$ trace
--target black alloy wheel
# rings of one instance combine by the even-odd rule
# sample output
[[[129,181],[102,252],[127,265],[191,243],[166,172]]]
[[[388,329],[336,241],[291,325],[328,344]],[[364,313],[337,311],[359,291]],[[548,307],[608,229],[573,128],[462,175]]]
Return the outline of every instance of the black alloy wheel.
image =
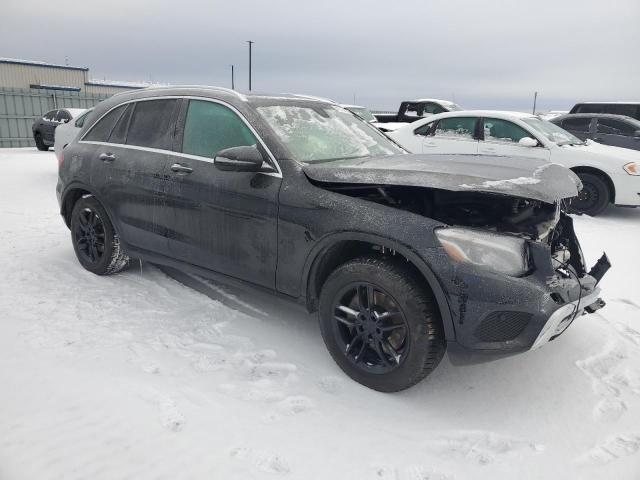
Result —
[[[336,297],[337,301],[334,305],[335,334],[347,358],[357,367],[373,373],[387,373],[397,368],[404,359],[408,348],[407,341],[408,327],[405,317],[397,303],[390,295],[379,287],[368,283],[358,283],[347,286]]]

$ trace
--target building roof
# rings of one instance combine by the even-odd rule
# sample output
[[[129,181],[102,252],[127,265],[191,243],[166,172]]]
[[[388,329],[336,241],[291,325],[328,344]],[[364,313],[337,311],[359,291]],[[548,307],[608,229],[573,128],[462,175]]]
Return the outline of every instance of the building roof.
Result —
[[[146,88],[152,86],[161,86],[158,84],[147,82],[135,82],[127,81],[109,80],[91,79],[84,85],[93,86],[116,87],[134,89]],[[161,85],[162,86],[168,86],[166,85]]]
[[[31,66],[38,66],[42,67],[63,69],[72,70],[87,71],[90,70],[86,67],[71,66],[67,65],[55,64],[39,61],[19,59],[0,57],[0,64],[15,64]]]

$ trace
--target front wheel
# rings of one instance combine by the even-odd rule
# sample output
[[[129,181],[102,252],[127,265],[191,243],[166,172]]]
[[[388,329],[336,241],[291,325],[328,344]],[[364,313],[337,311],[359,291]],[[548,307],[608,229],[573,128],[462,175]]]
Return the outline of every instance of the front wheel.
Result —
[[[321,334],[332,357],[344,372],[356,381],[372,389],[384,392],[395,392],[411,387],[435,369],[444,354],[446,346],[440,315],[432,295],[425,287],[425,282],[405,264],[389,259],[360,258],[350,261],[337,268],[326,281],[321,292],[319,310]]]
[[[591,216],[595,216],[601,213],[607,207],[610,202],[610,194],[608,186],[606,182],[601,176],[590,173],[581,173],[577,173],[583,185],[583,189],[579,192],[578,196],[572,199],[570,203],[571,210],[579,213],[583,213]]]
[[[79,199],[74,206],[71,218],[71,235],[73,247],[78,260],[84,268],[98,275],[107,275],[119,272],[129,263],[129,257],[122,251],[118,237],[102,205],[92,196],[87,196]]]

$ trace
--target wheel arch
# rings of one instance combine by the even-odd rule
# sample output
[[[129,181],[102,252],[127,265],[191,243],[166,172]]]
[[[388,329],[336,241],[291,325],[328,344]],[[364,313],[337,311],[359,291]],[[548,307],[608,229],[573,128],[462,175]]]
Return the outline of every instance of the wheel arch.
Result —
[[[113,217],[107,206],[100,198],[91,187],[84,184],[76,182],[69,185],[64,191],[61,197],[60,208],[60,212],[67,226],[70,227],[71,221],[71,215],[74,205],[79,199],[87,195],[93,196],[100,203],[107,213],[112,224],[116,228],[113,222]]]
[[[320,292],[324,283],[330,274],[340,265],[354,258],[365,255],[382,255],[387,252],[395,256],[401,256],[424,280],[436,299],[437,306],[440,312],[446,339],[451,341],[455,339],[455,331],[447,298],[440,283],[430,267],[422,258],[409,247],[392,239],[366,233],[356,232],[341,232],[324,238],[315,246],[309,254],[304,266],[302,292],[304,292],[306,308],[310,312],[317,311]]]
[[[587,173],[601,177],[605,182],[609,191],[610,197],[610,203],[615,203],[615,199],[616,193],[615,186],[610,176],[605,172],[595,167],[585,166],[578,166],[569,168],[576,174],[581,173]]]

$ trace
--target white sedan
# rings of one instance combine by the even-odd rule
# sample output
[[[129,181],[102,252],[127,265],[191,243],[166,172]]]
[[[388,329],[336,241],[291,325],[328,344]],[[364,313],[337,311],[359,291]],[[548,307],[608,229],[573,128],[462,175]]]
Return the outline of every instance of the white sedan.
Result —
[[[82,127],[88,115],[92,109],[66,109],[72,114],[72,120],[57,126],[54,133],[54,150],[56,157],[60,160],[62,154],[62,150],[75,138]]]
[[[460,111],[438,114],[415,122],[386,134],[412,153],[457,154],[485,154],[509,157],[518,156],[539,158],[571,168],[580,178],[584,187],[579,196],[572,203],[573,208],[584,213],[595,216],[604,210],[610,203],[623,206],[640,206],[640,152],[626,149],[602,145],[588,140],[584,142],[561,128],[536,116],[524,113],[495,111]]]

